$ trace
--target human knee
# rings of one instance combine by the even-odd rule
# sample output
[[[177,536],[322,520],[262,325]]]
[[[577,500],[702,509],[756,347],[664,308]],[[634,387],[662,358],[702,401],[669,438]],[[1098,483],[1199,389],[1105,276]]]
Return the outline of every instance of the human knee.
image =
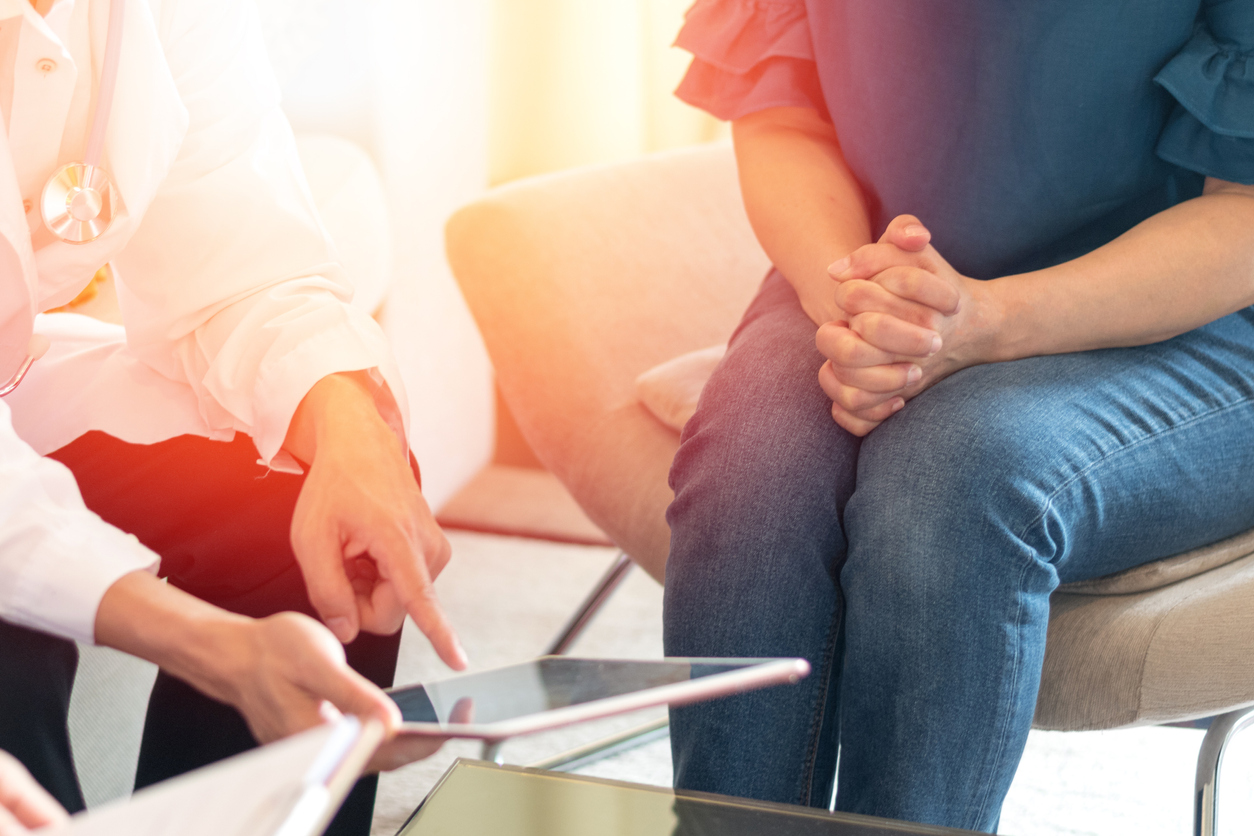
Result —
[[[813,377],[791,368],[784,351],[772,359],[764,352],[748,357],[733,350],[703,393],[701,405],[686,429],[670,474],[675,497],[666,514],[672,531],[666,582],[668,631],[708,633],[722,628],[710,623],[716,609],[728,632],[744,631],[751,613],[773,612],[796,602],[796,583],[834,586],[834,564],[845,553],[838,512],[852,488],[857,442],[831,421],[824,398]]]
[[[1048,562],[1051,550],[1025,537],[1029,524],[1047,504],[1047,491],[1038,478],[1041,464],[1031,441],[1008,415],[975,416],[965,407],[910,415],[907,409],[873,432],[862,446],[855,490],[846,509],[845,524],[851,547],[846,577],[850,589],[862,582],[883,591],[900,586],[899,595],[916,601],[933,594],[949,601],[979,593],[988,578],[1002,578],[1028,563]]]
[[[830,459],[850,443],[828,415],[828,404],[816,381],[820,361],[810,346],[807,353],[771,350],[780,346],[735,346],[704,388],[698,409],[686,427],[671,472],[671,485],[677,496],[669,514],[681,522],[688,513],[716,513],[729,519],[742,519],[747,515],[764,521],[785,515],[812,491],[815,480],[822,481],[831,468]]]

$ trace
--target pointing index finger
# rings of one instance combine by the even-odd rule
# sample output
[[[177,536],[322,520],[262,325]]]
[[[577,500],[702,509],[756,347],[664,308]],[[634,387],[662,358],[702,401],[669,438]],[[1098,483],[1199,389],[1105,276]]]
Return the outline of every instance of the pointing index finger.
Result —
[[[382,575],[394,584],[408,613],[444,662],[456,670],[465,670],[468,660],[449,621],[441,608],[422,555],[404,538],[398,535],[381,538],[372,547]]]

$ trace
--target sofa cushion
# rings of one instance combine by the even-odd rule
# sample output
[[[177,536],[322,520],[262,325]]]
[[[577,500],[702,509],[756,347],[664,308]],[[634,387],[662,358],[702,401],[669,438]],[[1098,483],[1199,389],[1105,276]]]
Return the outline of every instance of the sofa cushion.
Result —
[[[637,377],[635,383],[635,392],[638,399],[660,422],[677,431],[681,431],[689,418],[694,414],[701,390],[726,352],[727,344],[721,344],[686,353],[651,368]]]

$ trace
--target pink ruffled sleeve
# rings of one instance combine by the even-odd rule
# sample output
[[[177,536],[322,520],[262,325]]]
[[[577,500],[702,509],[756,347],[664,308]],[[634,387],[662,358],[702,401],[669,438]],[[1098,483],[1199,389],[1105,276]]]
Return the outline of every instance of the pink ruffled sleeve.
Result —
[[[812,107],[826,115],[826,109],[820,88],[804,0],[698,0],[687,13],[675,45],[693,54],[695,58],[675,94],[682,100],[725,120],[733,120],[767,108],[786,106]]]

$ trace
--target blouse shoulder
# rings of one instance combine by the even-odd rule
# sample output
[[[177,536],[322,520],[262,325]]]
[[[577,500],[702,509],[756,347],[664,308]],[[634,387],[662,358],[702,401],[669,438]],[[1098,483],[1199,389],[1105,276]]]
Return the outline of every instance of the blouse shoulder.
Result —
[[[1226,20],[1225,31],[1215,31],[1214,22],[1200,21],[1186,45],[1163,67],[1154,80],[1175,99],[1176,106],[1159,140],[1158,155],[1167,161],[1206,175],[1254,185],[1254,33],[1254,3],[1249,3],[1249,27],[1236,27]]]
[[[676,92],[680,98],[723,119],[735,119],[769,107],[808,106],[824,111],[804,0],[698,0],[687,12],[675,45],[693,54],[694,60]]]

